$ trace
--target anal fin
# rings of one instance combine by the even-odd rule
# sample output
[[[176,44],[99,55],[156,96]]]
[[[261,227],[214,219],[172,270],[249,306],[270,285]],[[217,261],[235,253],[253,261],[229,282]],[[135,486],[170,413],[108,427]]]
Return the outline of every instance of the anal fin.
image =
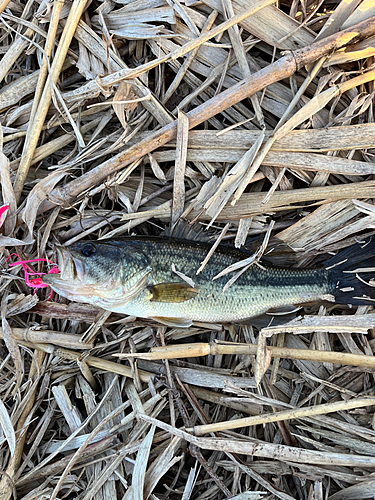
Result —
[[[267,310],[265,314],[272,316],[281,316],[295,313],[296,312],[301,309],[302,305],[288,305],[290,306],[286,306],[275,308],[271,308]]]
[[[187,328],[193,325],[193,323],[191,320],[183,318],[179,318],[159,317],[153,317],[149,319],[152,319],[167,326],[182,328]]]

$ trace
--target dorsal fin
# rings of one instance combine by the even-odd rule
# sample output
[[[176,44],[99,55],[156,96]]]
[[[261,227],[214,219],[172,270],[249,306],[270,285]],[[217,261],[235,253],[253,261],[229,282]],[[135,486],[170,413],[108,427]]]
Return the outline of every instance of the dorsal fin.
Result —
[[[266,249],[261,259],[261,261],[276,267],[287,267],[295,265],[297,261],[296,256],[296,252],[286,243],[275,237],[270,238],[270,239]],[[263,241],[263,234],[262,236],[252,237],[247,239],[244,245],[241,249],[251,253],[255,253]]]
[[[210,239],[210,235],[206,232],[204,232],[202,225],[198,223],[189,224],[187,220],[181,219],[174,225],[169,224],[160,235],[161,236],[169,237],[184,240],[193,241],[208,242]]]

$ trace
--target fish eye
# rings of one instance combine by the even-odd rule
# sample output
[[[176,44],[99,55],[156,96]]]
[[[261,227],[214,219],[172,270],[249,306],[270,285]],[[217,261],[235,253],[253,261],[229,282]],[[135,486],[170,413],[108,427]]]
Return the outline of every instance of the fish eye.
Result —
[[[96,253],[96,246],[91,243],[86,243],[81,249],[81,254],[86,257],[90,257],[92,255]]]

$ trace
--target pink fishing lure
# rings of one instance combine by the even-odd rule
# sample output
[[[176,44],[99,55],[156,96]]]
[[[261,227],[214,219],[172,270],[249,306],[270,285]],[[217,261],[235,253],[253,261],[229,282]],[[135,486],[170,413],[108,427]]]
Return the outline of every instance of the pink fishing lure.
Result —
[[[60,272],[57,266],[51,262],[44,258],[35,258],[37,259],[23,260],[19,260],[13,263],[9,263],[8,266],[11,267],[18,265],[22,266],[24,273],[24,277],[26,285],[34,289],[34,293],[38,288],[45,288],[50,286],[42,282],[42,278],[38,277],[46,274],[56,274]],[[33,263],[36,262],[45,262],[52,265],[51,269],[47,273],[43,272],[36,272],[32,270],[28,263]],[[12,254],[5,260],[7,261],[13,256],[20,258],[18,254]],[[52,289],[51,292],[47,300],[51,299],[52,293]],[[33,278],[29,276],[38,276]]]

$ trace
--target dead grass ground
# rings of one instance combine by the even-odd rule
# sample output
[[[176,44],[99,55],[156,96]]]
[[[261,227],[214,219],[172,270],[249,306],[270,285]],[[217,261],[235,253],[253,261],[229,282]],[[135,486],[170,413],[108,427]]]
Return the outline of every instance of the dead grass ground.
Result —
[[[0,1],[0,173],[4,211],[0,236],[2,316],[0,403],[0,499],[129,499],[343,500],[373,498],[375,458],[374,381],[375,321],[372,308],[314,304],[299,312],[303,318],[259,330],[256,325],[204,325],[186,329],[168,328],[144,319],[109,314],[55,295],[48,302],[45,288],[34,294],[26,284],[21,266],[9,267],[6,260],[12,252],[25,260],[50,255],[54,244],[130,234],[159,234],[165,227],[182,219],[210,229],[211,239],[242,246],[248,236],[265,235],[272,221],[272,234],[296,250],[294,265],[309,266],[322,254],[336,252],[374,232],[375,144],[374,104],[375,8],[373,0],[282,0],[277,7],[271,0],[110,0]],[[111,355],[133,353],[121,361]]]

